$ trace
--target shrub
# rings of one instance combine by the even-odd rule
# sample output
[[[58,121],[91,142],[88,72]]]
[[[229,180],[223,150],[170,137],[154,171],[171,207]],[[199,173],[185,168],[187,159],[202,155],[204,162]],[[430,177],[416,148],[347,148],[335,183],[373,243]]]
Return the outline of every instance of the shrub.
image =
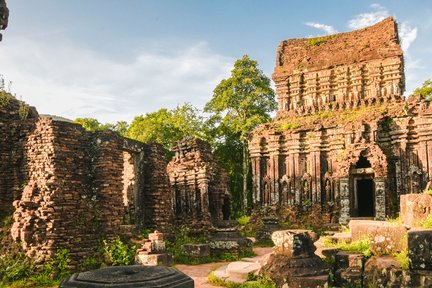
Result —
[[[4,255],[0,256],[0,283],[14,281],[25,278],[33,273],[34,267],[30,260],[23,254],[19,253],[13,257],[9,255]]]
[[[93,257],[87,257],[89,258],[85,258],[80,265],[79,268],[80,271],[87,271],[96,269],[100,268],[102,264],[101,261]]]
[[[117,235],[117,238],[111,241],[103,240],[103,244],[104,256],[106,263],[110,265],[117,266],[129,265],[133,264],[136,252],[136,247],[132,246],[132,247],[125,243],[124,244],[121,240]]]
[[[348,243],[345,241],[339,241],[333,244],[332,246],[340,250],[347,251],[355,253],[362,254],[366,257],[368,257],[372,256],[371,246],[370,239],[368,238],[363,238],[365,239],[354,241]],[[329,243],[324,243],[327,244]]]
[[[246,215],[242,216],[238,218],[237,219],[237,223],[238,221],[239,225],[244,225],[248,224],[250,220],[250,216],[244,216]]]
[[[393,255],[399,262],[402,269],[407,270],[409,269],[409,261],[408,254],[406,250],[404,250],[398,253],[394,253]]]
[[[41,274],[51,278],[52,279],[62,279],[66,277],[71,273],[68,269],[69,264],[70,260],[69,250],[65,248],[63,248],[58,251],[54,256],[54,257],[46,261],[43,266]],[[42,276],[40,277],[43,278]]]

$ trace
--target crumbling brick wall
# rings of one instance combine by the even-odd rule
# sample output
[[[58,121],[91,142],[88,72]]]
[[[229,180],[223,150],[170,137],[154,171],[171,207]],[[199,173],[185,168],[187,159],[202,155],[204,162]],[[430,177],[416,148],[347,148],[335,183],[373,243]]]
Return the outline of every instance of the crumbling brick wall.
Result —
[[[38,117],[37,111],[32,107],[27,106],[10,95],[2,92],[0,102],[0,217],[12,213],[12,202],[20,198],[24,186],[28,179],[27,176],[26,156],[24,152],[24,147],[29,133],[33,130]]]
[[[158,144],[145,144],[144,152],[145,156],[142,171],[144,180],[143,203],[143,223],[146,228],[157,228],[163,231],[165,231],[172,226],[173,215],[172,192],[166,168],[167,167],[166,152],[162,146]]]
[[[167,169],[174,192],[174,197],[173,201],[176,220],[180,224],[184,224],[191,225],[197,228],[208,229],[210,223],[215,223],[222,220],[228,220],[230,213],[231,197],[228,187],[228,178],[225,172],[218,164],[211,151],[210,145],[205,141],[197,139],[179,142],[174,146],[175,157],[168,165]]]
[[[29,257],[42,261],[52,257],[58,248],[68,248],[73,259],[77,261],[93,252],[98,246],[99,238],[111,238],[115,236],[123,218],[122,179],[123,162],[122,153],[122,140],[111,131],[92,133],[84,131],[82,127],[76,124],[59,121],[54,121],[50,118],[41,118],[38,122],[35,130],[30,136],[26,145],[27,158],[29,170],[29,182],[25,188],[21,199],[14,202],[15,209],[12,236],[17,241],[21,241],[23,248]]]

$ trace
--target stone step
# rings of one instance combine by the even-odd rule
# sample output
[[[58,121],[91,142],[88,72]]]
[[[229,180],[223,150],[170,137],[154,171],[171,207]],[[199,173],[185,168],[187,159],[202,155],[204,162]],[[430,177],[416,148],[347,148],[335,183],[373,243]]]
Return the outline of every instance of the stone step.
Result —
[[[331,239],[336,242],[339,241],[344,241],[348,243],[352,241],[352,237],[351,232],[341,232],[337,233],[333,234],[335,235],[328,237]]]
[[[214,276],[222,280],[225,280],[230,277],[229,276],[226,270],[226,269],[228,265],[223,265],[225,266],[222,266],[218,268],[214,271]]]
[[[260,263],[255,262],[251,262],[237,261],[229,264],[228,265],[226,269],[227,274],[229,275],[229,279],[235,279],[242,280],[242,282],[246,281],[249,273],[252,273],[257,274],[261,267]]]

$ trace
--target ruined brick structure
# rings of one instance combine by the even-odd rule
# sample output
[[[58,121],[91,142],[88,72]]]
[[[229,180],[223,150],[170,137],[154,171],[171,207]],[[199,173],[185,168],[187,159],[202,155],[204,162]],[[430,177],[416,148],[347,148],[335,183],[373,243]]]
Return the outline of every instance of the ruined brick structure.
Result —
[[[28,256],[41,262],[53,256],[59,248],[68,248],[74,264],[94,252],[100,240],[113,238],[120,233],[123,224],[132,224],[135,228],[146,227],[167,230],[172,223],[172,194],[166,169],[165,150],[159,145],[149,145],[121,137],[110,131],[87,132],[80,125],[51,116],[39,117],[35,109],[28,106],[7,94],[2,94],[0,110],[0,131],[2,136],[0,142],[0,197],[1,217],[13,213],[12,238],[22,243],[22,247]]]
[[[0,160],[0,217],[10,214],[12,209],[12,202],[20,198],[23,187],[28,180],[26,161],[26,156],[24,152],[24,146],[28,136],[34,128],[39,115],[35,109],[27,106],[23,103],[16,100],[4,92],[0,92]]]
[[[228,220],[230,215],[231,200],[231,196],[229,192],[227,175],[219,166],[212,154],[210,144],[200,139],[193,139],[180,142],[174,147],[175,157],[168,165],[167,169],[174,192],[173,196],[175,216],[178,223],[191,225],[196,228],[208,229],[210,223],[214,224],[222,220]]]
[[[396,23],[392,18],[387,18],[378,24],[356,31],[312,39],[292,39],[281,42],[277,50],[276,67],[273,76],[276,86],[279,104],[278,116],[272,122],[255,129],[249,145],[253,176],[253,199],[257,208],[274,205],[304,208],[318,204],[335,215],[331,221],[346,223],[351,217],[371,217],[382,219],[393,215],[398,209],[399,195],[418,192],[426,187],[432,172],[432,108],[423,100],[413,97],[407,100],[403,97],[404,85],[403,57],[398,38]]]

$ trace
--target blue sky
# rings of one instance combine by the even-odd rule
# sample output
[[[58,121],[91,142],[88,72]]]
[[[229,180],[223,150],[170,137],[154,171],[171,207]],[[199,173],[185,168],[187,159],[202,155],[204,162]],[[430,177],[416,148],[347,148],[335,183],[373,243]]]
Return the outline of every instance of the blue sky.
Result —
[[[9,0],[10,16],[9,27],[3,33],[3,40],[0,44],[0,72],[8,80],[13,82],[12,91],[28,103],[37,107],[40,113],[60,115],[68,118],[85,117],[95,117],[102,122],[131,121],[134,116],[189,102],[200,108],[211,98],[214,87],[224,78],[228,77],[235,60],[246,54],[257,61],[266,75],[270,78],[274,67],[276,47],[280,41],[290,38],[300,38],[353,30],[374,23],[387,16],[393,16],[398,21],[405,54],[405,67],[407,87],[406,96],[425,80],[432,77],[432,4],[429,0],[417,1],[398,0],[380,1],[333,0],[325,1],[239,0],[155,0],[151,1],[141,0]]]

